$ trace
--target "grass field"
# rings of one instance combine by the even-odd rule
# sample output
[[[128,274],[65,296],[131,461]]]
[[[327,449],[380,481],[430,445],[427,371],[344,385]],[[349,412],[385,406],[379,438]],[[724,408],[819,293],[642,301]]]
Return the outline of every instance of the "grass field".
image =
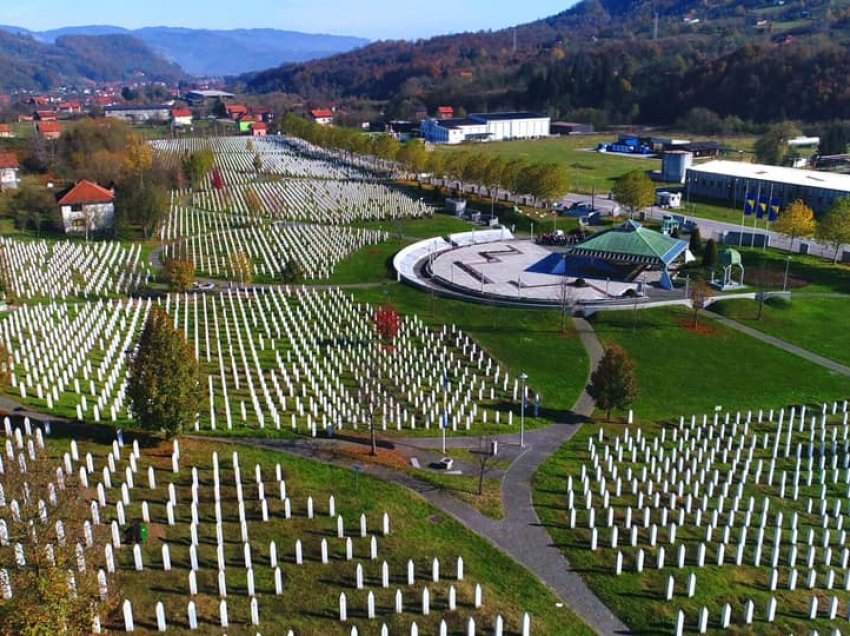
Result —
[[[154,604],[161,600],[176,634],[186,631],[187,583],[191,477],[187,467],[196,465],[200,472],[198,595],[194,597],[203,631],[217,630],[218,620],[215,543],[211,497],[211,456],[214,450],[219,454],[222,477],[221,499],[227,568],[228,604],[232,634],[254,634],[258,628],[251,628],[242,551],[230,454],[238,449],[243,483],[263,633],[283,634],[289,628],[300,634],[345,633],[355,624],[362,633],[372,633],[385,621],[394,634],[415,620],[426,633],[436,633],[439,617],[445,617],[453,634],[461,629],[466,616],[474,616],[481,629],[488,629],[497,612],[504,616],[511,631],[517,633],[523,610],[532,614],[534,633],[573,635],[591,633],[569,609],[556,607],[558,600],[543,584],[488,543],[441,514],[417,496],[397,486],[346,470],[295,458],[266,450],[188,440],[181,441],[181,475],[170,474],[170,444],[142,437],[142,467],[155,466],[160,478],[154,491],[141,476],[126,516],[130,520],[139,519],[142,499],[150,504],[150,540],[143,545],[144,571],[134,573],[132,551],[124,548],[116,556],[121,568],[115,578],[123,588],[121,596],[132,600],[138,629],[155,631]],[[368,559],[368,542],[354,530],[361,512],[368,517],[371,532],[379,535],[379,559],[390,563],[391,585],[386,591],[380,588],[379,567]],[[434,556],[443,562],[443,581],[429,584],[433,595],[431,616],[423,616],[417,604]],[[458,612],[446,611],[445,601],[454,560],[459,554],[465,558],[466,579],[455,583],[458,589]],[[345,521],[347,535],[353,537],[355,561],[345,561],[343,543],[336,538],[336,518],[327,516],[328,499],[333,494],[337,512]],[[280,502],[272,491],[275,464],[281,464],[293,515],[284,521]],[[267,547],[270,540],[277,542],[280,566],[284,576],[284,594],[275,598]],[[270,521],[262,523],[254,480],[254,464],[261,465],[269,499]],[[175,483],[179,504],[174,527],[164,523],[168,481]],[[349,620],[344,629],[337,619],[338,595],[342,590],[348,595]],[[110,446],[84,441],[80,452],[92,452],[101,464]],[[484,607],[477,611],[468,603],[475,582],[484,588]],[[365,615],[367,589],[375,591],[378,618],[370,621]],[[161,569],[161,543],[170,544],[174,569],[168,573]],[[405,613],[399,616],[392,611],[392,596],[397,588],[404,589]],[[403,575],[408,558],[417,565],[417,584],[409,589]],[[354,569],[358,560],[364,565],[366,589],[354,589]],[[324,566],[319,560],[319,542],[324,536],[329,541],[330,563]],[[304,543],[304,566],[294,564],[293,549],[297,538]],[[389,513],[393,530],[389,536],[380,536],[380,516]],[[304,509],[308,495],[315,501],[316,517],[309,520]],[[121,624],[117,616],[111,616],[106,625],[115,628]],[[104,508],[102,514],[109,519],[113,513]],[[123,471],[112,478],[122,482]]]
[[[376,303],[390,302],[402,313],[417,313],[430,325],[455,325],[473,338],[492,356],[503,363],[515,374],[524,371],[529,375],[529,387],[541,394],[541,417],[556,419],[563,416],[565,411],[571,408],[585,386],[588,370],[587,356],[570,322],[566,334],[560,332],[561,319],[559,311],[534,309],[515,309],[443,299],[398,283],[388,283],[379,288],[352,290],[353,295],[360,300]]]
[[[661,166],[660,159],[640,159],[594,152],[599,142],[615,140],[617,135],[605,134],[531,140],[510,141],[470,146],[464,145],[445,150],[445,152],[454,152],[460,150],[472,150],[494,156],[501,156],[509,159],[520,158],[532,161],[559,163],[569,169],[572,192],[589,192],[595,189],[598,193],[609,192],[615,179],[631,170],[658,170]]]
[[[824,298],[800,296],[788,301],[776,299],[767,301],[763,306],[761,320],[758,319],[759,308],[757,302],[746,300],[729,300],[713,304],[711,310],[753,328],[794,344],[818,354],[844,364],[850,365],[850,332],[842,328],[833,328],[845,323],[850,312],[850,298]]]
[[[696,633],[697,612],[704,606],[709,609],[709,634],[790,634],[829,633],[847,623],[842,612],[835,621],[828,621],[823,610],[830,596],[837,595],[843,608],[848,595],[839,583],[831,592],[822,588],[827,568],[817,566],[820,588],[811,592],[802,584],[794,591],[788,591],[787,544],[783,548],[779,568],[779,586],[775,592],[769,592],[771,536],[767,534],[761,567],[753,567],[754,551],[752,531],[742,565],[736,566],[734,556],[739,530],[732,532],[732,542],[727,546],[724,566],[716,566],[718,533],[714,533],[714,544],[707,544],[705,568],[696,567],[697,545],[705,540],[705,529],[695,527],[692,519],[679,529],[677,544],[688,546],[685,568],[675,568],[675,547],[667,543],[667,532],[659,526],[658,540],[666,549],[665,570],[656,568],[657,548],[648,547],[647,531],[640,527],[640,545],[645,551],[645,570],[639,575],[635,567],[635,548],[630,547],[622,517],[625,505],[633,505],[635,498],[619,500],[611,490],[611,507],[616,510],[620,529],[620,549],[624,554],[624,567],[621,576],[614,576],[615,549],[610,548],[610,531],[600,521],[599,550],[588,550],[590,538],[584,506],[580,504],[575,529],[570,529],[565,502],[565,479],[570,474],[578,485],[582,465],[591,464],[587,441],[598,432],[600,424],[585,426],[563,447],[543,464],[533,478],[533,496],[537,513],[553,540],[592,589],[630,628],[632,634],[649,635],[673,633],[676,610],[684,610],[687,622],[686,633]],[[781,511],[787,520],[794,512],[800,516],[803,538],[811,530],[820,532],[820,515],[806,513],[806,502],[820,497],[820,484],[802,487],[797,501],[777,497],[777,481],[769,488],[763,476],[761,485],[754,485],[752,477],[743,492],[743,501],[753,496],[760,504],[766,496],[771,496],[770,517]],[[725,602],[733,606],[732,623],[729,630],[719,630],[718,621],[721,607]],[[778,610],[775,624],[765,623],[765,609],[771,596],[778,600]],[[807,618],[808,601],[813,594],[820,600],[819,620],[811,621]],[[748,600],[755,602],[754,625],[743,625],[743,605]],[[844,498],[846,485],[830,483],[827,487],[829,500]],[[776,471],[794,471],[798,461],[793,455],[787,459],[780,456]],[[697,576],[696,595],[689,599],[685,593],[685,580],[692,572]],[[675,578],[675,592],[672,601],[664,600],[664,587],[670,574]],[[623,434],[623,424],[604,426],[607,441]],[[651,446],[660,426],[642,424],[641,428]],[[752,426],[753,434],[775,433],[776,423]],[[756,459],[769,461],[771,450],[759,446]],[[640,471],[643,463],[621,463],[619,467]],[[716,462],[713,467],[724,473],[732,467]],[[807,570],[798,562],[800,580],[804,581]],[[797,441],[808,441],[808,433],[797,433]],[[716,505],[716,494],[709,506],[709,513]],[[842,575],[836,571],[836,581],[843,581]],[[623,495],[629,496],[630,490],[624,486]],[[673,445],[667,430],[668,448]],[[786,520],[785,541],[789,538]],[[799,549],[805,554],[805,543]]]
[[[666,308],[640,311],[600,312],[591,320],[603,343],[616,342],[626,349],[636,364],[641,394],[633,409],[640,419],[661,420],[713,411],[717,404],[729,410],[741,410],[843,398],[847,393],[847,379],[771,346],[764,344],[703,317],[698,332],[690,328],[691,313],[681,308]]]

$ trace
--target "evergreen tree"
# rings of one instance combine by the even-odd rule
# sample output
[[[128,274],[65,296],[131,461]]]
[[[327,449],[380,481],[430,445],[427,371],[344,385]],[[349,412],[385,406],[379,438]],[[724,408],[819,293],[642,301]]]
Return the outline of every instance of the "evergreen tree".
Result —
[[[625,410],[632,404],[639,394],[638,385],[633,362],[624,349],[618,345],[610,345],[606,350],[596,370],[592,373],[587,391],[590,396],[595,400],[597,407],[606,411],[606,419],[610,421],[611,412],[614,408]]]
[[[154,307],[149,315],[139,341],[138,349],[130,365],[128,378],[127,391],[134,416],[141,427],[150,430],[160,430],[170,437],[180,433],[193,424],[201,407],[201,370],[194,351],[181,332],[173,326],[173,321],[162,307]]]
[[[711,267],[717,262],[718,252],[717,242],[713,239],[708,239],[705,244],[702,261],[703,267]]]
[[[702,253],[703,248],[703,244],[700,231],[698,227],[694,227],[690,235],[689,248],[692,254],[697,255]]]

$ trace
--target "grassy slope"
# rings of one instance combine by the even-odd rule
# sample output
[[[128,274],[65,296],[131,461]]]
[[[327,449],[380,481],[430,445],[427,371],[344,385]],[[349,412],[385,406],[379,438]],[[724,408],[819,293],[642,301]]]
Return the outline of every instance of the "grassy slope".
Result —
[[[685,327],[690,324],[690,314],[683,309],[671,308],[640,311],[598,313],[592,320],[602,342],[616,342],[625,347],[636,363],[641,393],[634,409],[640,418],[663,419],[712,411],[717,404],[732,410],[781,406],[786,404],[833,399],[846,396],[847,379],[833,374],[820,367],[703,318],[702,323],[712,332],[707,334],[696,333]]]
[[[760,331],[772,335],[829,358],[845,364],[850,364],[850,334],[847,330],[835,327],[844,323],[850,311],[850,298],[832,298],[800,297],[794,299],[789,303],[768,301],[763,307],[761,320],[758,320],[758,303],[747,300],[730,300],[713,304],[712,310]]]
[[[263,633],[282,633],[289,628],[300,634],[343,633],[336,618],[338,593],[344,590],[348,596],[350,623],[371,632],[384,620],[394,633],[415,619],[426,633],[434,633],[444,606],[455,555],[465,556],[467,579],[457,585],[462,616],[474,615],[481,628],[490,624],[496,612],[504,614],[509,628],[517,631],[522,611],[531,612],[536,634],[587,634],[591,633],[570,610],[556,607],[557,598],[529,573],[485,542],[401,487],[344,470],[286,456],[271,451],[185,440],[181,446],[181,466],[199,466],[201,479],[199,596],[195,597],[204,631],[216,629],[218,598],[215,575],[215,537],[211,499],[211,454],[217,449],[223,471],[222,496],[227,559],[228,605],[231,622],[238,624],[227,633],[252,634],[258,630],[249,628],[249,600],[246,596],[241,544],[230,460],[233,449],[239,451]],[[119,576],[126,597],[132,599],[137,625],[154,626],[154,604],[161,599],[165,605],[170,627],[176,622],[180,634],[185,627],[188,563],[189,511],[191,476],[188,468],[177,475],[170,474],[170,443],[148,448],[149,441],[142,441],[143,455],[132,502],[127,510],[128,521],[140,518],[141,500],[148,499],[152,511],[151,540],[143,546],[145,570],[141,573],[132,572],[132,551],[123,548],[118,557],[124,571]],[[379,568],[368,560],[368,540],[359,538],[357,518],[365,512],[372,532],[377,532],[384,511],[391,516],[392,534],[379,540],[379,559],[390,562],[391,589],[380,590]],[[434,592],[432,617],[423,617],[417,607],[428,564],[435,555],[442,560],[443,583],[429,585]],[[327,500],[332,493],[336,500],[336,511],[346,520],[347,536],[354,536],[355,562],[345,562],[341,541],[336,539],[336,521],[327,515]],[[357,560],[364,564],[367,586],[376,592],[379,620],[365,620],[366,590],[354,590],[354,570]],[[274,601],[272,573],[268,563],[268,541],[275,539],[286,584],[283,596]],[[281,463],[293,511],[292,520],[282,520],[282,505],[273,492],[275,463]],[[253,465],[261,464],[272,516],[268,524],[260,521]],[[167,483],[172,481],[178,486],[177,526],[169,527],[164,522]],[[475,581],[484,587],[485,608],[476,612],[467,604]],[[406,614],[397,618],[392,612],[392,595],[397,587],[404,589]],[[411,590],[402,580],[408,558],[417,563],[417,585]],[[162,572],[160,552],[163,539],[171,546],[174,571]],[[325,566],[317,562],[320,537],[328,538],[332,563]],[[92,451],[99,467],[109,447],[89,442],[81,446],[81,452]],[[293,546],[299,537],[304,544],[305,564],[299,567],[293,563]],[[160,477],[155,491],[149,491],[144,472],[153,463]],[[305,517],[306,496],[313,496],[317,518],[310,520]],[[451,629],[462,628],[456,614],[445,613]],[[115,509],[107,508],[101,513],[110,519]],[[121,482],[123,470],[112,478]]]
[[[427,323],[435,325],[455,325],[480,343],[491,355],[505,364],[515,374],[524,370],[529,376],[529,386],[542,395],[541,414],[558,417],[559,413],[548,412],[547,408],[559,411],[569,409],[578,397],[585,383],[588,372],[588,358],[569,321],[567,334],[560,334],[560,316],[558,311],[534,309],[513,309],[442,299],[398,283],[388,283],[379,289],[354,290],[355,297],[374,303],[391,302],[403,313],[418,312]]]

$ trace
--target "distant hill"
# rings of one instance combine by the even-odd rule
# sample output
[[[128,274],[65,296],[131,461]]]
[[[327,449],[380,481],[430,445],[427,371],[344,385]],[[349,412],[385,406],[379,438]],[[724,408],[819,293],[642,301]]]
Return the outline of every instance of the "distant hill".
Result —
[[[345,52],[368,44],[368,40],[354,37],[318,34],[310,34],[272,29],[213,30],[163,27],[150,27],[134,30],[105,25],[64,28],[41,32],[32,32],[15,27],[0,26],[3,30],[30,35],[41,42],[51,44],[66,36],[102,36],[123,35],[132,36],[142,41],[169,60],[177,64],[186,72],[195,76],[213,76],[236,75],[290,62],[301,62]]]
[[[177,65],[166,60],[145,43],[129,35],[109,35],[101,36],[67,35],[60,37],[52,44],[42,42],[25,32],[15,34],[0,29],[0,88],[7,90],[18,88],[33,90],[44,90],[67,84],[79,83],[87,80],[102,81],[136,80],[144,78],[148,80],[174,82],[187,76]]]
[[[579,117],[614,122],[672,123],[692,107],[705,106],[722,115],[762,122],[786,117],[807,120],[850,118],[850,52],[850,0],[584,0],[559,14],[511,29],[441,36],[419,41],[383,41],[340,55],[304,63],[289,64],[242,77],[250,91],[286,91],[311,99],[370,99],[387,101],[387,114],[408,117],[413,112],[443,104],[465,107],[467,111],[538,109],[559,117]]]

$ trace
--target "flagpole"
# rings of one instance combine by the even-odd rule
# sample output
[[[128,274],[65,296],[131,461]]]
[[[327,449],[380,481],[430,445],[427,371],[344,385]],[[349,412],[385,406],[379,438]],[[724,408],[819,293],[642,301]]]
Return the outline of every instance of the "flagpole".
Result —
[[[771,183],[770,191],[768,199],[768,203],[766,213],[766,220],[765,229],[766,235],[763,244],[763,250],[766,250],[768,239],[770,216],[772,210],[773,200],[773,195],[774,183]]]
[[[754,238],[756,226],[758,215],[758,206],[760,205],[761,187],[761,182],[759,182],[755,204],[756,208],[755,209],[755,216],[753,228],[753,231],[751,235],[751,243],[750,247],[753,248],[754,246]]]
[[[747,182],[743,208],[742,213],[741,228],[739,234],[739,247],[743,247],[743,236],[745,225],[745,218],[748,201],[749,183],[749,179]]]

